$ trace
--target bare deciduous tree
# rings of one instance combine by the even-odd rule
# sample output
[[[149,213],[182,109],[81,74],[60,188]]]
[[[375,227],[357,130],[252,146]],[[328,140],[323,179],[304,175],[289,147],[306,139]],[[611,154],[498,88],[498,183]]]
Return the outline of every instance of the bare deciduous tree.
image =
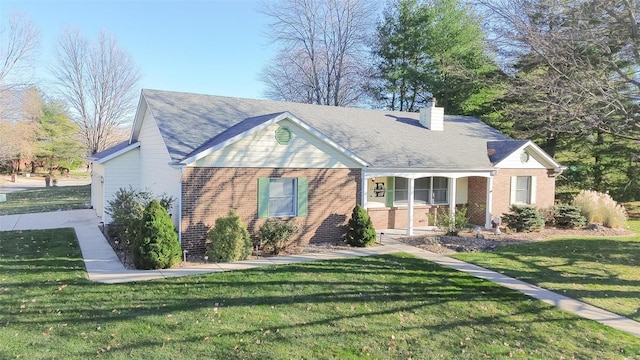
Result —
[[[5,91],[28,83],[28,77],[31,76],[20,72],[29,67],[37,54],[39,47],[40,39],[40,35],[37,29],[26,15],[19,13],[14,13],[0,30],[0,91]]]
[[[114,144],[113,134],[117,131],[118,127],[130,120],[130,116],[135,108],[137,97],[137,84],[141,76],[129,55],[118,46],[115,38],[101,31],[96,43],[92,44],[76,30],[67,30],[61,35],[56,53],[57,62],[52,71],[62,96],[69,104],[73,121],[79,123],[89,154],[94,154],[105,149]]]
[[[268,2],[262,10],[271,20],[269,27],[269,37],[282,47],[273,63],[265,67],[262,76],[268,88],[266,94],[269,98],[281,100],[339,106],[352,105],[358,102],[365,92],[368,51],[367,43],[374,28],[374,18],[376,2],[368,0],[288,0],[276,2]]]
[[[500,49],[506,64],[515,79],[510,90],[514,96],[523,98],[532,106],[538,106],[541,116],[553,114],[552,118],[540,119],[546,132],[584,132],[594,131],[609,134],[619,138],[640,139],[639,99],[640,95],[640,1],[634,0],[563,1],[551,0],[480,0],[485,9],[487,22],[493,25],[491,33],[497,36],[493,41]],[[531,113],[526,115],[531,119]]]

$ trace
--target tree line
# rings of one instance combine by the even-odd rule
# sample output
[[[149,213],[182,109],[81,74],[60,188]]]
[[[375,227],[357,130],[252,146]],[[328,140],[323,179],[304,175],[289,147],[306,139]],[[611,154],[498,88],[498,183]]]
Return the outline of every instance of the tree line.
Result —
[[[532,139],[567,168],[558,181],[559,194],[572,194],[586,188],[609,193],[619,200],[640,199],[640,136],[638,103],[640,95],[640,51],[639,0],[389,0],[384,4],[367,0],[284,0],[263,3],[260,10],[269,21],[267,32],[276,54],[262,69],[260,76],[265,85],[265,97],[270,99],[337,106],[355,106],[415,112],[434,97],[447,114],[474,116],[513,137]],[[59,110],[77,129],[76,139],[82,143],[85,154],[93,154],[115,143],[114,135],[131,119],[136,100],[136,88],[140,75],[128,54],[117,46],[115,38],[103,33],[92,44],[77,31],[68,30],[61,34],[51,72],[56,82],[57,98],[42,102]],[[16,104],[16,90],[25,91],[24,70],[37,47],[38,32],[25,18],[15,17],[6,28],[0,56],[0,101]],[[13,126],[13,131],[30,132],[28,112],[21,110],[20,115],[1,113],[0,126]],[[14,155],[21,145],[2,141],[0,145],[0,161]]]
[[[640,130],[639,125],[640,75],[640,0],[390,0],[380,16],[371,10],[371,1],[293,0],[277,6],[268,6],[264,12],[272,19],[269,31],[274,42],[282,48],[261,74],[267,86],[266,95],[271,99],[340,106],[363,106],[415,112],[433,98],[450,114],[475,116],[515,138],[532,139],[567,168],[558,181],[558,191],[561,196],[576,194],[581,188],[610,193],[619,200],[640,199]],[[350,71],[335,71],[343,66]]]
[[[56,45],[53,64],[47,71],[53,80],[54,90],[47,94],[33,79],[37,54],[40,46],[40,34],[37,28],[25,14],[14,13],[0,28],[0,119],[0,169],[11,173],[22,171],[34,173],[39,167],[50,173],[57,169],[63,171],[78,167],[85,163],[86,157],[106,149],[125,139],[138,96],[137,89],[140,74],[129,54],[118,46],[115,37],[101,32],[95,42],[90,41],[76,29],[68,28],[62,32]]]

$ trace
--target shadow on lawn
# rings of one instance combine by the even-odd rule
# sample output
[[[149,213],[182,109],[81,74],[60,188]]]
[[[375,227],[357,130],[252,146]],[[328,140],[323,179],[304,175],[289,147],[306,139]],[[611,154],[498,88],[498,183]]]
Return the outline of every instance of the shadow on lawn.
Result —
[[[0,316],[13,326],[28,328],[45,324],[65,327],[69,323],[75,328],[116,327],[138,322],[160,328],[174,329],[182,321],[206,320],[219,307],[226,315],[225,321],[242,325],[220,328],[210,323],[209,332],[233,342],[237,338],[262,334],[265,327],[293,332],[309,338],[335,335],[337,324],[350,324],[364,318],[391,333],[398,331],[416,339],[438,333],[454,334],[460,329],[473,328],[475,340],[488,343],[497,337],[492,331],[507,329],[510,338],[525,342],[533,349],[546,346],[548,339],[544,331],[526,332],[533,323],[549,324],[557,322],[569,327],[585,321],[563,312],[556,311],[552,306],[534,301],[519,293],[450,269],[406,255],[388,255],[266,267],[249,270],[115,285],[98,284],[86,280],[82,261],[62,243],[58,248],[52,248],[48,259],[27,259],[29,250],[21,250],[26,259],[0,259],[0,278],[6,277],[10,282],[5,296],[0,298]],[[112,351],[124,353],[133,349],[151,350],[163,347],[165,341],[136,336],[122,339],[122,345]],[[340,334],[369,338],[371,334],[368,328],[348,325]],[[185,344],[199,344],[203,340],[186,331],[179,341]],[[397,317],[408,313],[415,319],[404,325],[387,325]],[[13,272],[3,264],[18,268],[33,266],[34,271],[8,276]],[[263,317],[275,315],[265,323],[249,315],[257,311]],[[233,358],[238,355],[231,345],[222,357]],[[277,317],[280,312],[296,312],[298,318]],[[296,337],[276,339],[296,347]],[[96,354],[77,349],[75,356],[85,357]],[[452,311],[452,314],[439,314],[438,310]],[[482,309],[486,306],[497,308],[487,311]],[[16,308],[23,301],[24,307]]]
[[[63,315],[56,318],[56,322],[103,322],[127,320],[147,315],[160,315],[216,306],[227,308],[254,306],[273,306],[299,304],[336,304],[383,303],[387,309],[374,314],[394,313],[454,301],[470,302],[476,301],[520,302],[526,297],[520,294],[456,271],[448,269],[420,259],[390,255],[310,263],[278,266],[234,272],[141,282],[123,285],[104,285],[82,280],[76,282],[72,290],[79,295],[74,302],[60,307]],[[47,281],[15,284],[23,288],[41,288],[53,285]],[[30,322],[29,317],[22,316],[13,322]],[[74,309],[72,314],[65,315],[65,308]],[[69,282],[62,278],[55,284]],[[5,305],[0,300],[0,308],[7,309]],[[67,271],[68,265],[59,270]],[[28,308],[22,314],[28,314]]]

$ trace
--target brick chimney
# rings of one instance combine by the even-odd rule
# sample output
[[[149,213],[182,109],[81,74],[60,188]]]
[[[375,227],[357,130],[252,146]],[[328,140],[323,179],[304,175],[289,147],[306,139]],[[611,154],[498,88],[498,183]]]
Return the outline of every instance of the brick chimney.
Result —
[[[420,124],[425,127],[433,131],[443,131],[444,124],[444,108],[440,107],[436,107],[436,99],[434,98],[429,102],[427,103],[426,107],[420,109]]]

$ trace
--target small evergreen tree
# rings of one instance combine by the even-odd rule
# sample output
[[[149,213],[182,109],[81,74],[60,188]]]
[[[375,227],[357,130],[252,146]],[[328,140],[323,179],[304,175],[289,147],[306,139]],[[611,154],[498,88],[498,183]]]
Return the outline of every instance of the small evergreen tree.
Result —
[[[207,247],[207,255],[212,261],[219,262],[225,262],[243,260],[247,258],[251,253],[252,249],[252,245],[247,227],[237,214],[232,209],[227,216],[216,219],[214,227],[208,232],[208,238],[210,242]]]
[[[176,264],[180,261],[181,250],[176,231],[169,215],[165,208],[163,208],[157,200],[152,200],[145,209],[142,220],[142,225],[139,236],[134,247],[134,262],[137,269],[159,269],[168,268]]]
[[[586,218],[582,215],[579,207],[566,204],[561,204],[556,206],[555,223],[557,227],[564,228],[575,228],[583,226],[586,224]]]
[[[369,215],[366,210],[361,205],[356,205],[352,213],[351,219],[349,220],[346,241],[349,245],[359,247],[366,247],[372,245],[376,242],[376,233]]]
[[[544,228],[545,222],[543,215],[534,206],[519,206],[513,205],[511,208],[511,213],[504,214],[503,219],[506,225],[517,232],[529,232],[542,229]]]

